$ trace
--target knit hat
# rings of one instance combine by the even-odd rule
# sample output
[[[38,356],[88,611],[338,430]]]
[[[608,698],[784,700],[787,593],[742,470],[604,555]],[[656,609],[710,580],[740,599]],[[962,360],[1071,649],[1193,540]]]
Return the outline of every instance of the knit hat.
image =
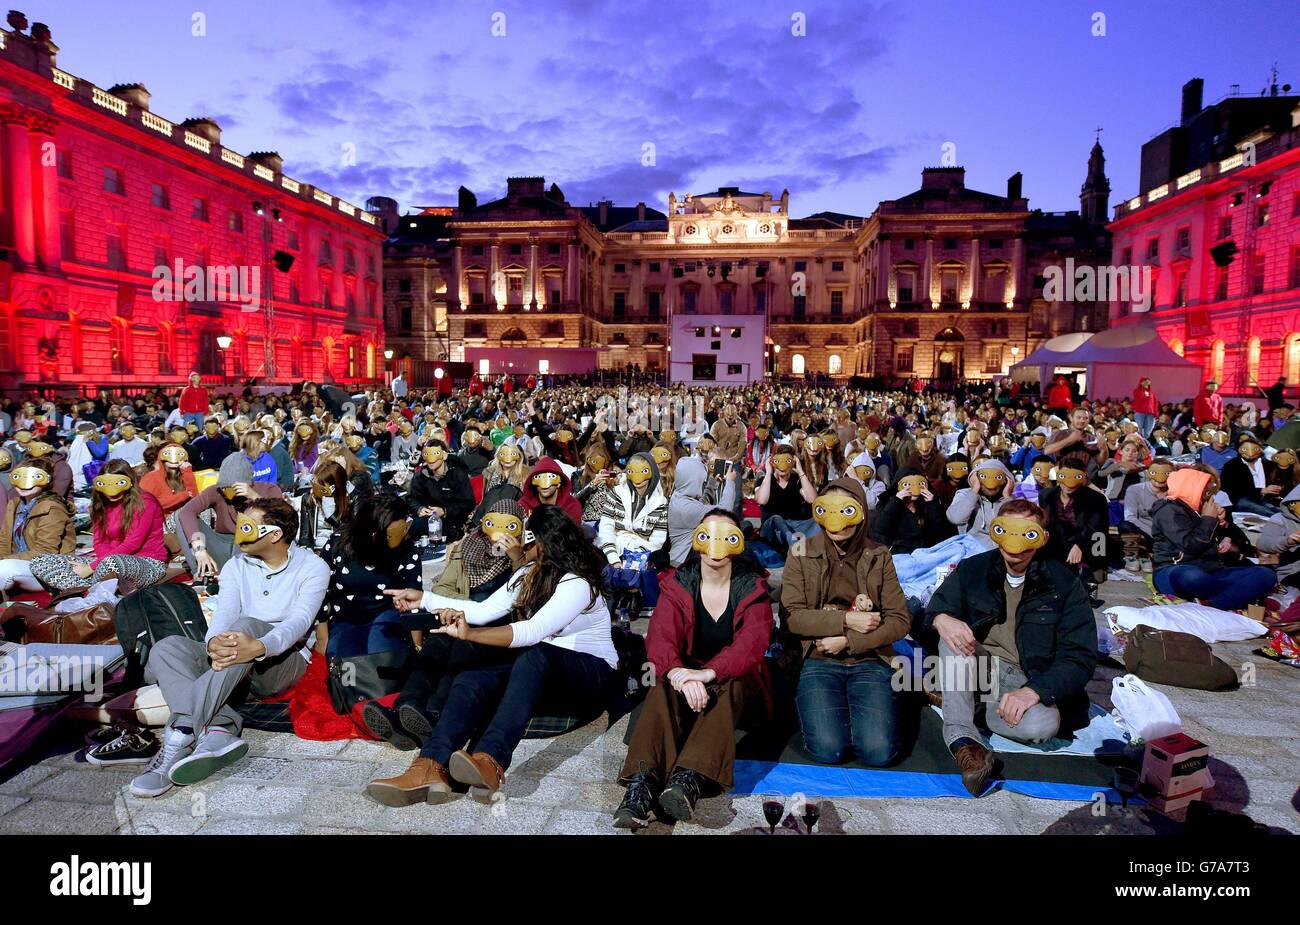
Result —
[[[251,483],[253,479],[253,468],[252,461],[241,452],[235,452],[228,455],[221,463],[216,484],[218,488],[230,487],[242,483]]]

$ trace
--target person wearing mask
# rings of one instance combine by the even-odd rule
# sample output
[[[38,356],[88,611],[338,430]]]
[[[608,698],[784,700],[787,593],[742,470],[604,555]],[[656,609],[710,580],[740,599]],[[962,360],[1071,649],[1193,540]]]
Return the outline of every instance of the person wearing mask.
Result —
[[[300,418],[294,427],[292,439],[288,448],[288,453],[295,478],[311,473],[316,464],[319,454],[320,433],[315,424],[308,418]]]
[[[779,551],[787,550],[798,536],[808,537],[819,529],[811,515],[811,504],[816,496],[816,487],[808,476],[793,448],[787,444],[776,445],[765,467],[763,479],[755,490],[755,501],[760,505],[762,518],[760,536]]]
[[[996,517],[1001,506],[1011,498],[1016,486],[1011,471],[999,460],[985,458],[977,462],[972,473],[968,477],[968,485],[956,492],[946,511],[947,520],[956,526],[958,532],[988,539],[989,526]]]
[[[1228,494],[1233,511],[1253,514],[1264,517],[1272,517],[1279,510],[1279,501],[1284,495],[1283,487],[1276,478],[1276,466],[1262,458],[1263,448],[1259,440],[1251,433],[1247,432],[1241,436],[1235,456],[1224,463],[1222,469],[1222,489]]]
[[[201,375],[197,372],[192,372],[188,378],[188,385],[181,390],[179,398],[179,410],[185,423],[193,423],[197,426],[202,426],[210,408],[210,399],[207,391],[201,384]]]
[[[465,464],[468,475],[472,477],[482,474],[494,458],[492,449],[487,446],[480,429],[477,425],[467,424],[461,434],[461,448],[458,455]]]
[[[190,500],[198,495],[198,488],[186,448],[180,444],[168,443],[159,451],[155,467],[140,480],[140,489],[154,497],[160,503],[164,520],[164,543],[170,553],[179,553],[181,548],[178,533],[177,512]]]
[[[1128,489],[1141,481],[1147,449],[1145,442],[1134,433],[1120,443],[1117,455],[1096,467],[1094,481],[1101,483],[1104,494],[1112,504],[1122,504],[1122,500]]]
[[[1198,454],[1198,461],[1214,470],[1220,477],[1226,463],[1237,456],[1237,451],[1231,446],[1231,433],[1225,429],[1203,429],[1202,434],[1208,437],[1209,444],[1201,447]]]
[[[257,498],[240,511],[235,532],[242,555],[231,557],[221,569],[216,609],[202,643],[180,634],[159,639],[151,648],[145,666],[145,681],[159,685],[170,711],[162,737],[162,748],[129,786],[133,796],[150,798],[160,796],[175,786],[196,784],[243,757],[249,749],[240,736],[243,720],[234,700],[246,690],[257,696],[279,696],[293,686],[305,673],[311,650],[308,638],[329,586],[330,568],[314,553],[295,544],[299,515],[283,498]]]
[[[253,470],[253,483],[279,484],[279,469],[274,457],[270,451],[270,442],[266,432],[260,429],[248,429],[240,439],[241,451],[249,460]]]
[[[539,507],[546,505],[558,507],[578,523],[582,522],[583,508],[572,492],[572,482],[559,463],[549,457],[541,457],[525,478],[519,500],[526,513],[530,514]]]
[[[523,453],[515,447],[504,444],[496,449],[493,461],[483,472],[483,495],[471,518],[471,525],[478,524],[486,512],[500,501],[520,501],[529,472]]]
[[[124,460],[134,467],[144,466],[144,453],[148,446],[148,442],[138,436],[137,429],[133,424],[125,423],[118,428],[119,440],[110,444],[109,455],[109,460],[118,459]]]
[[[1012,455],[1009,461],[1009,465],[1013,471],[1023,474],[1027,474],[1038,459],[1046,457],[1044,450],[1048,436],[1045,427],[1032,432],[1024,438],[1023,443]]]
[[[1060,561],[1077,570],[1091,591],[1104,580],[1108,571],[1108,540],[1110,524],[1109,506],[1105,495],[1091,486],[1087,472],[1089,458],[1084,452],[1072,452],[1061,457],[1056,468],[1056,483],[1040,492],[1038,504],[1046,512],[1049,540],[1046,555]]]
[[[803,660],[795,700],[806,751],[821,764],[839,764],[853,756],[865,764],[878,767],[893,763],[899,752],[898,701],[893,686],[893,643],[907,634],[909,626],[908,608],[888,549],[870,539],[865,493],[856,479],[844,478],[831,482],[815,500],[812,511],[822,531],[808,540],[800,553],[792,550],[786,561],[780,600],[788,630],[801,641]]]
[[[1155,424],[1156,417],[1159,413],[1159,404],[1152,387],[1150,376],[1142,376],[1132,395],[1131,405],[1139,432],[1143,438],[1149,440]]]
[[[40,591],[43,587],[33,574],[30,561],[38,555],[50,553],[68,556],[75,552],[76,538],[72,509],[66,500],[51,491],[53,465],[48,459],[30,459],[14,463],[7,476],[12,490],[0,526],[0,592],[8,592],[14,585],[25,591]]]
[[[364,434],[357,430],[350,430],[344,435],[343,442],[347,449],[354,454],[366,469],[373,486],[378,487],[381,483],[382,464],[376,451],[367,444]]]
[[[728,465],[721,496],[714,506],[704,500],[708,471],[704,462],[696,458],[686,457],[677,461],[675,473],[675,489],[668,502],[668,520],[669,562],[675,568],[680,567],[692,552],[698,525],[712,508],[735,509],[738,473],[736,465]]]
[[[91,520],[95,558],[90,560],[72,555],[49,553],[34,556],[30,563],[32,574],[46,587],[58,592],[89,586],[111,578],[126,579],[141,587],[159,583],[165,578],[169,556],[164,541],[162,507],[154,496],[141,490],[133,468],[123,460],[111,460],[93,480]]]
[[[612,569],[625,569],[630,559],[639,559],[642,567],[640,586],[644,607],[654,607],[658,589],[655,572],[649,568],[645,560],[666,545],[668,529],[668,503],[660,488],[657,465],[649,454],[638,454],[629,459],[621,481],[608,492],[598,527],[598,544]],[[529,506],[525,497],[525,508]]]
[[[1126,558],[1136,556],[1147,563],[1143,568],[1149,571],[1149,555],[1152,548],[1152,536],[1153,532],[1152,513],[1155,504],[1167,497],[1168,479],[1175,466],[1166,458],[1157,456],[1146,469],[1142,480],[1130,486],[1125,492],[1123,500],[1124,508],[1123,520],[1119,526],[1120,536],[1125,545]]]
[[[997,548],[962,560],[931,596],[920,632],[925,648],[937,650],[943,714],[943,737],[970,795],[983,796],[996,763],[976,723],[977,693],[990,693],[983,719],[988,731],[1017,742],[1039,743],[1087,724],[1089,703],[1086,689],[1097,663],[1096,625],[1086,592],[1069,567],[1040,554],[1047,542],[1047,515],[1040,507],[1022,498],[1004,504],[989,533]],[[991,690],[985,691],[980,679],[991,681]]]
[[[1254,551],[1244,533],[1234,525],[1214,498],[1219,489],[1219,478],[1210,468],[1198,465],[1174,471],[1169,477],[1167,496],[1153,507],[1153,582],[1156,590],[1163,594],[1206,603],[1221,610],[1237,610],[1266,596],[1277,585],[1277,573],[1270,567],[1250,564],[1247,558]]]
[[[282,498],[282,493],[278,485],[252,482],[252,462],[243,453],[233,453],[222,462],[216,483],[205,489],[179,509],[177,516],[179,541],[189,569],[195,581],[216,576],[227,561],[238,551],[235,541],[236,517],[250,502],[263,498]],[[205,511],[211,511],[211,524],[198,516]]]
[[[729,461],[742,462],[746,453],[748,432],[744,423],[740,420],[736,406],[732,402],[723,406],[722,417],[713,423],[710,432],[716,443],[719,457]]]
[[[237,447],[232,437],[222,430],[220,421],[214,417],[210,417],[203,422],[203,434],[193,440],[193,448],[199,457],[193,464],[196,471],[213,470],[219,469],[225,458],[236,451]]]
[[[1048,392],[1047,401],[1049,412],[1066,418],[1075,407],[1071,390],[1064,376],[1058,376],[1053,383]]]
[[[1262,525],[1257,543],[1259,552],[1279,557],[1276,569],[1279,582],[1282,586],[1295,587],[1300,586],[1300,487],[1295,487],[1283,498],[1281,509]]]
[[[107,459],[109,444],[106,434],[99,433],[94,422],[82,420],[76,423],[76,434],[67,454],[67,461],[72,473],[72,489],[77,492],[86,491],[89,481],[102,468]]]
[[[590,719],[606,709],[618,686],[618,656],[612,641],[610,614],[603,595],[603,558],[573,519],[554,506],[542,505],[529,517],[526,527],[535,539],[524,551],[524,564],[507,583],[481,604],[464,603],[459,610],[440,610],[442,625],[431,632],[482,645],[517,650],[516,657],[503,663],[471,668],[457,672],[438,722],[409,769],[396,777],[371,780],[366,792],[379,803],[391,806],[446,803],[452,796],[452,780],[471,788],[473,798],[492,803],[530,719],[541,705],[565,715]],[[399,610],[435,609],[427,594],[412,590],[392,593]],[[488,625],[510,615],[514,618],[504,625]]]
[[[870,529],[874,539],[889,548],[893,554],[910,553],[936,545],[955,533],[939,501],[932,492],[927,478],[915,470],[903,468],[872,522]]]
[[[753,436],[744,460],[746,468],[752,472],[765,472],[767,464],[775,449],[776,443],[771,434],[771,428],[765,423],[761,422],[754,428]],[[711,441],[712,445],[716,446],[716,441]]]
[[[697,799],[707,789],[724,791],[732,788],[737,728],[746,711],[768,715],[771,709],[771,683],[764,656],[771,642],[773,618],[765,570],[744,555],[744,535],[739,519],[725,505],[706,513],[691,532],[691,555],[673,572],[666,572],[661,580],[661,595],[646,638],[647,654],[656,682],[650,689],[637,722],[618,781],[627,789],[612,821],[617,828],[645,827],[656,804],[669,819],[691,821]],[[685,459],[678,462],[679,476],[683,464],[697,461]]]
[[[395,465],[401,462],[408,461],[413,453],[419,448],[418,439],[414,431],[414,425],[404,418],[397,424],[397,432],[391,437],[390,463]]]
[[[421,450],[422,463],[411,478],[407,499],[412,514],[422,518],[414,525],[417,533],[427,533],[429,516],[435,515],[442,520],[442,535],[449,541],[460,539],[475,505],[473,490],[462,461],[449,455],[446,444],[441,440],[431,440]]]
[[[1222,427],[1224,420],[1223,398],[1218,394],[1218,382],[1210,378],[1204,385],[1202,391],[1195,401],[1193,409],[1194,423],[1199,427],[1210,425],[1216,428]]]
[[[614,482],[615,476],[611,468],[612,456],[604,441],[593,440],[588,445],[583,457],[583,465],[573,477],[574,497],[582,504],[583,512],[582,519],[584,523],[594,525],[598,523],[601,509],[605,502],[605,495]]]
[[[26,458],[30,459],[45,458],[49,459],[53,467],[51,490],[55,494],[66,499],[70,498],[73,489],[74,475],[65,454],[44,440],[34,440],[27,445],[26,452]]]

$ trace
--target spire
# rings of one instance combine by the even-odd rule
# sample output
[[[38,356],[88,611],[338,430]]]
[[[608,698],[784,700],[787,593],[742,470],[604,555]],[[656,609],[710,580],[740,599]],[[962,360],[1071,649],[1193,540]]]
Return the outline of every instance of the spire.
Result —
[[[1081,189],[1080,198],[1080,215],[1088,224],[1105,224],[1108,219],[1108,204],[1111,188],[1105,173],[1105,159],[1099,136],[1102,129],[1098,127],[1096,140],[1090,152],[1087,177]]]

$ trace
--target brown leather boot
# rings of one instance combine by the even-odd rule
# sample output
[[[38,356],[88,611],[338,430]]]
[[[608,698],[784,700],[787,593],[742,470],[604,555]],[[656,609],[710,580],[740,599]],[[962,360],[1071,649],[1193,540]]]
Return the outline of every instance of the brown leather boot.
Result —
[[[407,771],[396,777],[372,780],[367,787],[367,793],[378,802],[384,805],[397,807],[406,806],[421,802],[440,805],[452,797],[451,784],[447,768],[429,757],[417,756]]]
[[[464,750],[460,750],[452,754],[449,763],[450,775],[457,781],[471,787],[471,797],[481,802],[491,802],[492,796],[501,786],[504,780],[505,772],[493,757],[483,752],[477,752],[472,755]]]
[[[965,787],[972,796],[978,797],[982,795],[994,770],[994,761],[992,753],[981,744],[970,744],[960,747],[954,757]]]

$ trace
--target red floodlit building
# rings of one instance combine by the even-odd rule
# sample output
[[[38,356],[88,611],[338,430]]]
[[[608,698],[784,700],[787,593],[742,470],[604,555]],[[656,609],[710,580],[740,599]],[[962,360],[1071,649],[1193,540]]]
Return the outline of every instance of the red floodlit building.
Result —
[[[1215,378],[1228,396],[1261,397],[1256,387],[1269,387],[1281,376],[1287,377],[1290,395],[1300,383],[1300,96],[1286,95],[1290,86],[1273,86],[1260,96],[1230,96],[1203,108],[1201,80],[1184,85],[1181,122],[1142,146],[1141,193],[1117,206],[1111,229],[1114,265],[1150,267],[1154,294],[1145,313],[1129,301],[1111,300],[1111,325],[1150,324],[1175,351],[1202,365],[1205,378]]]
[[[11,11],[8,31],[0,30],[0,389],[13,393],[181,384],[193,369],[211,383],[294,383],[308,379],[359,384],[383,380],[382,232],[374,215],[283,173],[278,153],[240,154],[221,145],[221,127],[207,118],[174,123],[149,111],[149,92],[138,83],[103,89],[58,68],[49,29]]]

